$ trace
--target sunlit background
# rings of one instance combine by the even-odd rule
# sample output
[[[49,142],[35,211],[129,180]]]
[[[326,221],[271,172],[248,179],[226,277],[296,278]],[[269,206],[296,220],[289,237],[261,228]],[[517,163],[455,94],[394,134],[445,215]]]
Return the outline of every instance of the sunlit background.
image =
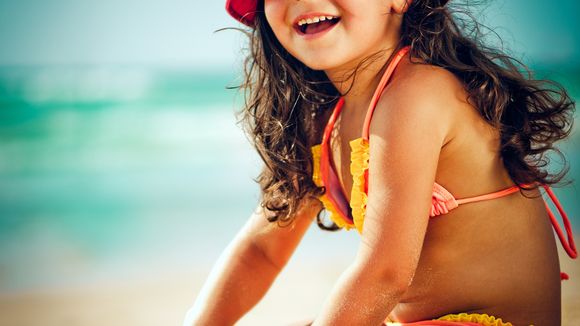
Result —
[[[34,325],[33,320],[44,321],[46,325],[93,325],[88,317],[106,311],[111,324],[159,325],[179,322],[212,263],[256,206],[259,188],[253,180],[262,165],[235,120],[234,111],[240,110],[241,95],[225,88],[240,82],[241,51],[245,40],[241,33],[231,30],[214,33],[219,28],[239,25],[225,14],[223,1],[137,0],[0,0],[0,325],[17,325]],[[580,5],[578,1],[496,0],[475,15],[502,36],[508,51],[531,66],[539,76],[554,79],[564,84],[575,99],[580,98]],[[353,256],[358,242],[355,234],[326,234],[312,227],[293,262],[299,266],[320,262],[321,257],[340,261]],[[580,209],[576,184],[555,190],[580,231]],[[561,147],[572,165],[569,179],[580,179],[580,137],[576,131]],[[100,305],[124,297],[116,310],[89,310],[90,304]],[[43,311],[42,319],[32,319],[29,310]],[[143,314],[142,319],[130,319],[129,314]],[[59,303],[53,311],[46,302]],[[138,301],[155,295],[158,300]],[[134,298],[142,306],[130,306]]]

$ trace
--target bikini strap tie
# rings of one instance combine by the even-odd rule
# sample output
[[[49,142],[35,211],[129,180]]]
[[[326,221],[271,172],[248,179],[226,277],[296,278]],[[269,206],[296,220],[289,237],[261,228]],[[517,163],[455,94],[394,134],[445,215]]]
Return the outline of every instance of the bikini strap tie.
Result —
[[[564,249],[570,258],[575,259],[577,258],[577,250],[575,244],[571,227],[571,224],[567,215],[563,209],[562,206],[550,187],[544,184],[543,187],[555,206],[559,213],[562,218],[563,223],[566,231],[567,240],[555,216],[545,200],[544,199],[544,204],[551,221],[553,227]],[[561,280],[568,280],[569,278],[568,274],[561,272]]]

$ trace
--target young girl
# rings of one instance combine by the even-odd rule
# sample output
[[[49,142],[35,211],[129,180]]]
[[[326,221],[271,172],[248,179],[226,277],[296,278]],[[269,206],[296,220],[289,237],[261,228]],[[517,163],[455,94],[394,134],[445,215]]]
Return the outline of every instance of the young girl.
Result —
[[[564,90],[554,83],[534,80],[520,72],[521,66],[512,58],[477,41],[478,35],[457,22],[445,0],[229,0],[226,6],[231,15],[250,27],[250,56],[246,62],[244,87],[247,95],[243,119],[256,148],[266,165],[258,178],[262,191],[261,201],[248,222],[221,257],[186,318],[186,325],[232,325],[260,300],[289,259],[314,218],[323,229],[353,229],[360,233],[360,244],[355,261],[343,273],[312,325],[489,325],[559,325],[561,317],[560,274],[557,251],[550,220],[570,257],[577,257],[569,222],[548,186],[561,180],[566,170],[548,174],[546,152],[554,149],[553,143],[570,135],[574,105]],[[553,199],[563,217],[568,241],[541,196],[541,188]],[[322,208],[331,213],[332,226],[322,220],[320,213]]]

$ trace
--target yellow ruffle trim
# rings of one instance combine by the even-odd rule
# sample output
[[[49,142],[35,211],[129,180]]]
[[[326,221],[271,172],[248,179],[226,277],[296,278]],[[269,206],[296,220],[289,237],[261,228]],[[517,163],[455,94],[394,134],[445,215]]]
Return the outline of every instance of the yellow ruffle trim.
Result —
[[[510,322],[503,322],[501,318],[497,318],[486,314],[473,314],[462,313],[458,314],[449,314],[441,317],[437,319],[443,321],[466,322],[471,322],[480,324],[484,326],[513,326]]]
[[[364,172],[368,169],[370,153],[369,150],[369,143],[362,138],[357,138],[349,142],[351,149],[351,160],[350,171],[353,178],[353,184],[351,192],[351,200],[350,204],[354,223],[359,233],[362,233],[366,209],[367,203],[367,195],[364,190],[365,186],[365,181]]]
[[[476,323],[483,326],[514,326],[508,322],[504,322],[499,318],[485,314],[480,314],[474,313],[470,314],[466,313],[461,313],[459,314],[449,314],[434,320],[437,321],[462,322],[467,322]],[[395,326],[406,325],[406,323],[390,322],[388,318],[384,323],[388,326]],[[408,324],[414,324],[413,322]]]
[[[326,210],[330,211],[330,219],[339,227],[348,230],[352,229],[354,226],[349,224],[340,217],[340,214],[336,208],[329,199],[326,193],[319,197],[319,198]],[[321,188],[322,184],[320,172],[321,145],[316,145],[311,147],[311,151],[313,156],[313,172],[312,176],[313,182]]]

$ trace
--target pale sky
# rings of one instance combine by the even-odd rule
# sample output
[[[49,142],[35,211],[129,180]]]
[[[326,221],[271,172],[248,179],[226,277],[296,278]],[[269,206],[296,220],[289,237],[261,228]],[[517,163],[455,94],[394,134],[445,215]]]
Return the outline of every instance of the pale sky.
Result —
[[[240,62],[239,51],[243,38],[238,31],[226,31],[215,34],[211,32],[219,28],[239,25],[225,13],[223,0],[177,0],[0,0],[0,65],[27,64],[133,64],[183,66],[212,69],[217,68],[229,69]],[[542,0],[494,0],[487,12],[486,24],[496,28],[508,44],[529,62],[580,65],[580,26],[577,22],[580,11],[580,1],[574,0],[548,1]]]

